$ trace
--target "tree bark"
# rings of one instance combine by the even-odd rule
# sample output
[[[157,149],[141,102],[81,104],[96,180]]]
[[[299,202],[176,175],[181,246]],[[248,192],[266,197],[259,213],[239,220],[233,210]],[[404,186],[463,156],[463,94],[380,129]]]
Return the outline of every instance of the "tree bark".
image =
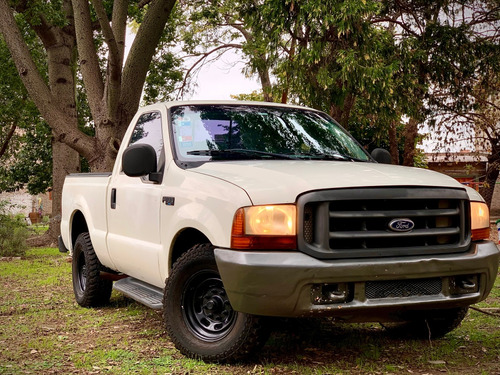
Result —
[[[261,83],[264,99],[265,102],[273,102],[272,90],[272,86],[270,78],[268,69],[266,68],[258,68],[258,73]]]
[[[7,134],[6,138],[3,143],[2,147],[0,149],[0,158],[4,155],[8,148],[9,143],[13,136],[18,125],[14,124],[13,123],[8,133]]]
[[[53,172],[52,176],[53,182],[52,199],[52,217],[49,226],[49,233],[51,238],[56,238],[60,233],[60,229],[62,201],[61,199],[63,183],[66,175],[80,171],[80,159],[78,153],[61,142],[54,141],[52,142],[53,164]]]
[[[496,183],[500,173],[500,150],[497,150],[497,152],[492,152],[488,158],[488,165],[484,182],[482,187],[480,187],[479,192],[485,200],[489,208],[491,208],[492,200]]]
[[[64,112],[64,108],[59,105],[61,97],[54,95],[40,74],[37,67],[33,61],[29,49],[24,40],[14,18],[13,13],[6,0],[0,0],[0,30],[9,49],[22,81],[28,92],[31,99],[35,104],[40,112],[51,128],[57,139],[64,142],[84,156],[89,157],[94,154],[95,144],[93,138],[86,135],[73,126],[73,120]],[[46,49],[49,49],[57,45],[60,41],[54,44],[55,33],[57,29],[55,26],[48,26],[45,28],[38,26],[35,31],[42,33],[40,37]],[[48,63],[49,71],[53,65],[49,58]],[[42,34],[48,30],[49,35]]]
[[[404,151],[403,166],[414,166],[414,159],[415,153],[416,141],[418,134],[418,121],[414,118],[410,118],[410,119],[404,130]]]
[[[63,32],[58,34],[59,42],[57,45],[47,48],[48,59],[50,62],[48,67],[49,79],[49,88],[53,95],[58,98],[60,108],[64,113],[67,120],[72,128],[78,129],[78,122],[76,108],[75,85],[74,67],[76,63],[75,58],[75,40],[73,35]],[[53,169],[52,174],[52,215],[47,236],[52,240],[57,239],[60,233],[62,189],[64,180],[66,175],[80,171],[80,160],[78,152],[67,145],[53,138],[52,145]]]
[[[396,123],[392,122],[389,128],[389,134],[390,152],[392,160],[392,164],[394,164],[398,165],[399,163],[399,152],[398,143],[399,145],[397,134]]]
[[[126,127],[133,117],[139,106],[142,90],[150,63],[154,54],[164,28],[170,16],[172,10],[177,0],[156,0],[149,4],[148,10],[138,31],[131,48],[124,67],[122,75],[122,89],[120,99],[122,105],[120,110],[124,112],[122,118],[122,126]]]

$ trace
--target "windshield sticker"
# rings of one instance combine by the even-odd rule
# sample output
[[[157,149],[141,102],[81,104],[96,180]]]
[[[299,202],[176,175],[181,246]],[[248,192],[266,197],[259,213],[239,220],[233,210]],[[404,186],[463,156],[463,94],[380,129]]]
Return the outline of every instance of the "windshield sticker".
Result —
[[[178,119],[177,118],[177,122],[178,126],[183,127],[187,126],[191,126],[191,121],[189,117],[183,117]]]

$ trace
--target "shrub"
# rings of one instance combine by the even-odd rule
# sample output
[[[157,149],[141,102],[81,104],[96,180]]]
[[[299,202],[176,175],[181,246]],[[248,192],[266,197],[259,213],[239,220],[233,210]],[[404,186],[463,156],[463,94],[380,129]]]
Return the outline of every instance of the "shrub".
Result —
[[[13,206],[6,201],[0,201],[0,257],[20,256],[24,256],[28,247],[26,241],[29,235],[29,231],[26,226],[23,215],[12,216],[8,211],[8,209]]]

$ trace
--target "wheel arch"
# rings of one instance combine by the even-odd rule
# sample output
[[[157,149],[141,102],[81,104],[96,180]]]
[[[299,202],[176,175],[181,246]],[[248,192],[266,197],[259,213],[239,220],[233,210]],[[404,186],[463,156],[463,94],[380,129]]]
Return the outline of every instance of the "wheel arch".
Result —
[[[73,249],[76,240],[80,234],[85,232],[89,232],[88,225],[84,215],[80,210],[76,210],[73,214],[71,224],[71,244]]]
[[[173,240],[168,263],[168,272],[170,273],[173,265],[178,258],[196,244],[211,243],[207,236],[197,229],[188,227],[181,230],[177,233]]]

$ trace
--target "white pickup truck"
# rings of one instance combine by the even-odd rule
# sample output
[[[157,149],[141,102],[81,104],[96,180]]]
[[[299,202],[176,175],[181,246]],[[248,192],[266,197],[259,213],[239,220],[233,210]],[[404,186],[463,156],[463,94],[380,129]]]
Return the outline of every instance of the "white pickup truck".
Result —
[[[74,294],[79,305],[92,308],[109,302],[112,287],[150,307],[163,310],[167,332],[178,349],[187,356],[212,361],[240,359],[259,348],[267,339],[266,317],[332,316],[345,321],[396,321],[425,336],[440,337],[460,325],[469,305],[482,301],[490,292],[497,274],[500,255],[496,245],[489,241],[489,212],[480,194],[444,175],[427,170],[376,163],[388,156],[382,150],[373,158],[331,118],[321,112],[303,107],[253,102],[171,102],[140,108],[126,133],[112,174],[70,174],[64,183],[60,249],[71,252]]]

